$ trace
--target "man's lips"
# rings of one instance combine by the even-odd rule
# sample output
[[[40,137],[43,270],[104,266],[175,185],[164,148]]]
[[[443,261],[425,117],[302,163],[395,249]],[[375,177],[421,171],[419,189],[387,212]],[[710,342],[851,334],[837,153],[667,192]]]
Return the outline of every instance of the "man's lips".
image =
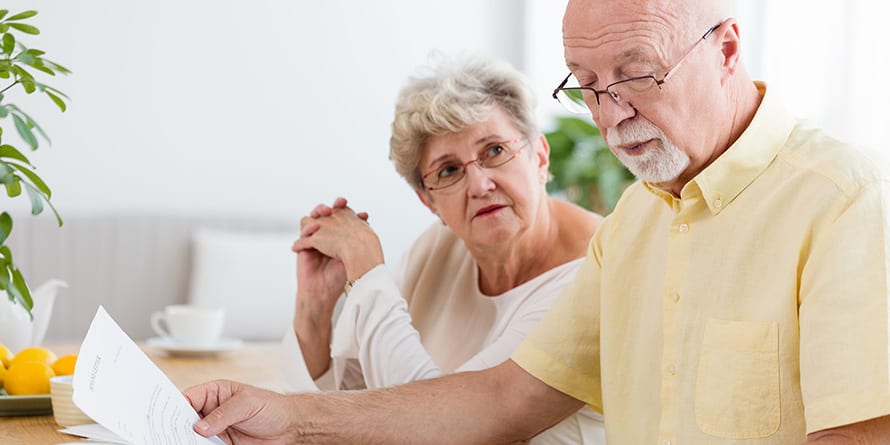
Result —
[[[505,205],[497,204],[495,205],[490,205],[482,208],[477,211],[474,216],[476,217],[483,216],[494,213],[500,209],[506,207]]]
[[[619,145],[618,149],[630,155],[637,155],[642,154],[648,144],[654,140],[650,139],[645,141]]]

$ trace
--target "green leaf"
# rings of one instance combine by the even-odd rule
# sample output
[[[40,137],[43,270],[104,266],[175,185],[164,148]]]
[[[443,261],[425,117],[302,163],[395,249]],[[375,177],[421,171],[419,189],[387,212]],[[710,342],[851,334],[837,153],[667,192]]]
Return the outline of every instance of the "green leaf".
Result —
[[[33,10],[28,10],[21,13],[12,16],[6,19],[6,21],[10,21],[21,20],[32,17],[36,15],[37,15],[37,11]]]
[[[9,111],[6,106],[0,105],[0,118],[4,118],[8,116],[9,112]]]
[[[10,263],[12,263],[12,254],[11,250],[8,246],[4,245],[0,245],[0,255]]]
[[[5,184],[5,187],[7,192],[7,196],[11,198],[17,197],[21,194],[22,190],[21,182],[18,178],[14,178],[14,180]]]
[[[50,189],[45,183],[37,174],[30,170],[26,167],[15,163],[8,163],[8,165],[14,168],[20,172],[27,177],[40,192],[45,195],[47,200],[51,199],[52,194]]]
[[[45,91],[45,94],[60,108],[61,112],[65,112],[67,108],[66,105],[63,100],[56,95],[49,91]]]
[[[14,123],[19,134],[22,138],[30,147],[32,151],[38,149],[38,141],[29,127],[17,114],[13,114]]]
[[[8,33],[3,35],[2,43],[2,47],[3,53],[7,54],[11,54],[15,48],[15,42],[16,44],[15,38],[13,34]]]
[[[40,214],[43,210],[43,202],[45,198],[38,190],[29,184],[24,183],[25,189],[30,199],[32,212],[31,211],[32,215],[36,215]]]
[[[20,271],[16,268],[12,268],[12,285],[9,289],[15,289],[15,295],[19,303],[30,313],[33,307],[33,302],[26,281]]]
[[[5,9],[0,9],[0,20],[1,20],[7,15],[9,11]]]
[[[33,26],[21,23],[7,23],[8,26],[22,32],[27,34],[36,35],[40,34],[39,29]]]
[[[54,62],[47,59],[43,59],[44,63],[51,68],[58,72],[65,74],[70,74],[71,70],[59,64]]]
[[[13,104],[9,104],[8,107],[13,113],[19,116],[24,119],[27,124],[28,128],[32,128],[36,130],[48,143],[52,143],[49,137],[34,119],[20,109],[20,108]]]
[[[0,158],[9,158],[17,160],[22,162],[30,166],[31,164],[29,160],[18,150],[14,147],[8,144],[0,145]]]
[[[6,240],[11,232],[13,226],[13,222],[12,218],[8,213],[4,211],[0,216],[0,245],[2,245]]]

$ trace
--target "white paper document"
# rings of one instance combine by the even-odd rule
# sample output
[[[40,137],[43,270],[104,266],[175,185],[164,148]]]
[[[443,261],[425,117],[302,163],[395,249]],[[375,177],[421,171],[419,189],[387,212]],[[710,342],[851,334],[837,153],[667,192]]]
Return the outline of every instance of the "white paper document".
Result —
[[[167,377],[121,329],[100,305],[80,349],[73,379],[73,401],[84,413],[128,443],[144,445],[189,445],[224,444],[219,438],[204,438],[193,431],[193,425],[200,419],[185,397]]]

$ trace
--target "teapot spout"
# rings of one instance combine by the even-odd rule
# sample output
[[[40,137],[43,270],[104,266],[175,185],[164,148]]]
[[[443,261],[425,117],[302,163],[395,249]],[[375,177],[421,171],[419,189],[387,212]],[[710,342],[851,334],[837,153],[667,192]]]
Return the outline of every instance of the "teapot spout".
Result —
[[[32,311],[33,319],[31,345],[37,345],[41,344],[48,328],[55,299],[60,289],[69,287],[66,282],[56,279],[50,279],[36,288],[31,294],[34,303]]]

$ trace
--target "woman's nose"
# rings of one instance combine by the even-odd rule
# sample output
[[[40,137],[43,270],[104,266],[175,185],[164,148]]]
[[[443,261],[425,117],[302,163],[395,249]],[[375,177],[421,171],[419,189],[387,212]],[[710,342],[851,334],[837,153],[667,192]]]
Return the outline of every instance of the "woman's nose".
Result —
[[[480,167],[477,163],[473,162],[466,167],[467,194],[471,197],[476,197],[483,196],[495,188],[495,184],[490,175],[491,170]]]

